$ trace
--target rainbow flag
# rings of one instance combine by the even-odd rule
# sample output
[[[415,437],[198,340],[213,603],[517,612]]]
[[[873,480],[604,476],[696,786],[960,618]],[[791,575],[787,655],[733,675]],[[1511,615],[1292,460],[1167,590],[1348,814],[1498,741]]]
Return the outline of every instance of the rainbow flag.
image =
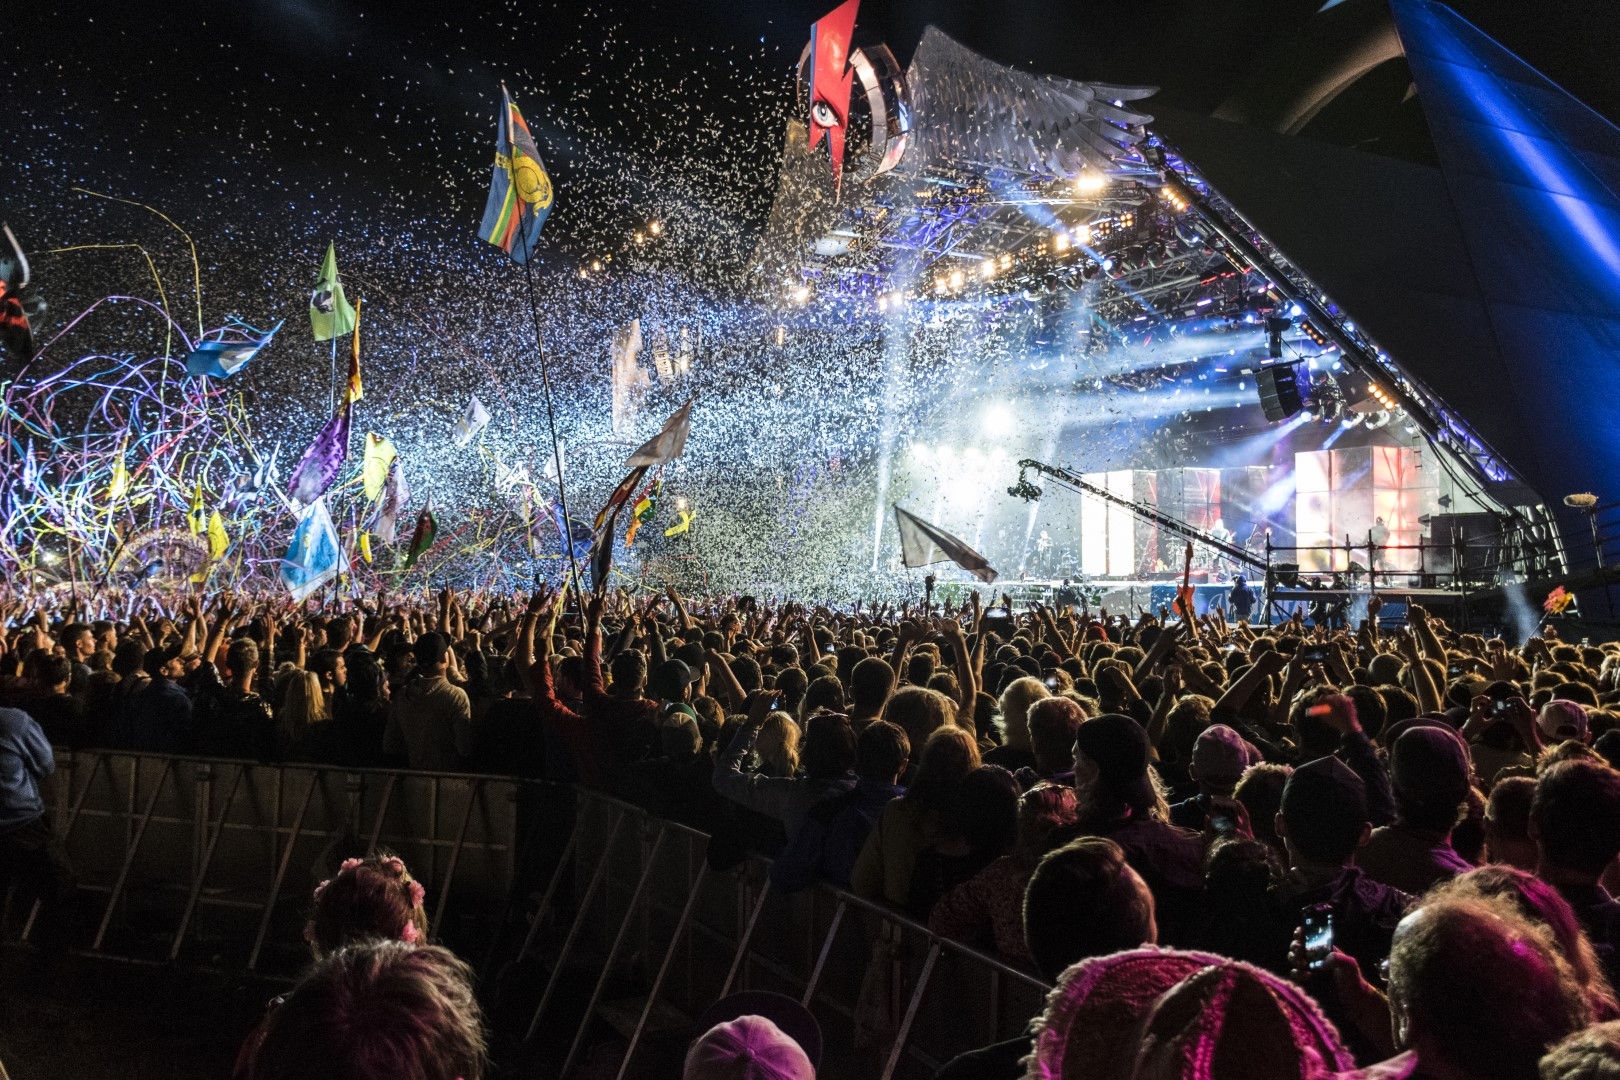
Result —
[[[542,163],[528,126],[502,84],[502,112],[498,123],[497,142],[491,186],[479,232],[481,238],[504,251],[519,265],[526,263],[536,243],[553,202],[554,192],[550,179]]]

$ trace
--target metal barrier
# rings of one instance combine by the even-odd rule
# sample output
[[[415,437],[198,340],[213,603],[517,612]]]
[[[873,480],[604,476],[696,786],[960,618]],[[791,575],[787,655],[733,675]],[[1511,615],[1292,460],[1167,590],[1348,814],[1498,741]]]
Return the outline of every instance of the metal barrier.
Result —
[[[521,955],[550,954],[545,988],[527,1022],[526,1038],[549,1072],[565,1078],[588,1057],[595,1060],[591,1075],[650,1076],[678,1065],[695,1017],[717,998],[737,989],[769,989],[795,997],[816,1013],[825,1034],[821,1076],[928,1077],[955,1053],[1016,1036],[1042,1007],[1048,985],[1036,976],[928,932],[926,928],[853,894],[823,886],[786,896],[770,886],[766,861],[751,858],[735,869],[716,873],[704,860],[709,836],[602,794],[579,790],[575,829],[524,940]],[[557,886],[565,875],[575,883],[570,891]]]
[[[103,751],[61,751],[46,789],[54,830],[65,846],[82,896],[97,897],[89,920],[57,929],[69,947],[136,962],[192,962],[204,967],[291,974],[308,958],[300,935],[312,887],[346,856],[387,848],[400,855],[427,890],[430,933],[468,950],[494,938],[508,910],[516,872],[519,806],[538,808],[545,785],[508,778],[249,762]],[[35,901],[18,936],[28,942],[39,933],[42,908]]]

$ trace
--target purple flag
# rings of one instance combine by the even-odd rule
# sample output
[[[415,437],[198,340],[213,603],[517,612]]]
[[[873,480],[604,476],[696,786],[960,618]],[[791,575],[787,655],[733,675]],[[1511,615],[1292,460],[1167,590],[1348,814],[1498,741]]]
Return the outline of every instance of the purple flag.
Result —
[[[300,458],[292,474],[290,493],[293,500],[304,505],[311,504],[325,492],[336,479],[346,457],[350,425],[350,403],[346,399],[324,426]]]

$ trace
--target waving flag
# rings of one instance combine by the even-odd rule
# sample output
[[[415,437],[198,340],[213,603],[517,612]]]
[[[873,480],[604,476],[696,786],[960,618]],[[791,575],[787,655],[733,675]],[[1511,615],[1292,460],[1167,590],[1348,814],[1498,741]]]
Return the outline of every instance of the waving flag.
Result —
[[[314,341],[327,341],[354,331],[357,319],[356,310],[349,305],[338,277],[335,256],[335,245],[329,244],[316,285],[311,293],[310,312]]]
[[[633,545],[641,528],[649,522],[656,512],[662,484],[662,479],[654,481],[643,493],[632,508],[632,520],[626,535],[626,547]]]
[[[202,536],[207,526],[207,517],[204,502],[204,497],[201,477],[199,476],[195,485],[188,515],[188,523],[193,536]]]
[[[529,127],[502,84],[502,111],[498,123],[497,142],[491,186],[479,232],[481,238],[504,251],[519,265],[526,263],[532,252],[553,202],[553,187],[536,148]]]
[[[392,545],[396,541],[398,517],[410,499],[410,493],[404,477],[402,463],[396,458],[387,473],[375,526],[378,537],[386,544]]]
[[[430,498],[418,516],[402,569],[407,572],[414,566],[418,559],[432,547],[436,537],[438,524],[431,510]]]
[[[375,500],[383,491],[391,467],[397,456],[396,448],[386,437],[368,432],[366,436],[362,473],[365,497],[369,500]]]
[[[335,579],[345,567],[339,536],[323,500],[317,497],[301,517],[288,552],[281,564],[281,577],[295,602],[301,602],[327,583]]]
[[[214,560],[220,559],[228,550],[230,545],[229,536],[225,529],[222,517],[218,510],[214,510],[210,516],[207,531],[209,551],[209,559]]]
[[[902,549],[902,561],[907,568],[924,566],[948,560],[952,561],[987,583],[993,583],[998,575],[983,556],[955,536],[923,520],[896,506],[895,510]]]
[[[664,531],[665,538],[672,538],[689,532],[696,512],[689,509],[678,510],[679,522]]]
[[[189,375],[224,378],[234,375],[270,343],[283,324],[279,323],[268,332],[244,342],[203,341],[186,357],[186,370]]]
[[[589,559],[594,535],[591,527],[575,519],[566,521],[560,506],[553,504],[553,513],[560,536],[563,540],[565,554],[571,554],[574,559]]]
[[[464,413],[455,426],[455,446],[466,447],[471,441],[490,421],[489,414],[477,397],[473,394]]]
[[[656,436],[641,446],[626,462],[626,467],[659,465],[682,456],[691,426],[691,409],[695,398],[689,400],[669,418]]]
[[[295,501],[304,504],[311,504],[325,492],[337,478],[346,457],[350,426],[351,405],[346,397],[300,458],[292,474],[290,494]]]
[[[605,593],[610,574],[615,536],[615,527],[621,506],[614,508],[605,528],[596,533],[593,547],[590,553],[589,564],[593,592],[598,595]]]
[[[648,470],[648,466],[642,465],[632,468],[617,486],[604,506],[594,519],[593,528],[595,532],[600,532],[611,515],[627,503]]]
[[[352,347],[347,385],[345,393],[347,402],[351,404],[360,401],[363,397],[363,388],[360,371],[360,337],[359,330],[360,302],[356,302],[353,314],[353,324]]]

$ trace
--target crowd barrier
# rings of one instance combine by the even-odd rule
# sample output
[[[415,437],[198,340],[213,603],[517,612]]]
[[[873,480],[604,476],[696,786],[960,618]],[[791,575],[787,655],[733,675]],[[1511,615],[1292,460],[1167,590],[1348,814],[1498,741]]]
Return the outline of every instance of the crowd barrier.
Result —
[[[709,861],[710,836],[598,792],[501,777],[249,762],[107,751],[62,751],[47,790],[53,828],[63,842],[78,884],[78,920],[54,928],[36,903],[11,933],[26,941],[67,933],[73,950],[124,960],[290,978],[308,961],[301,934],[312,888],[343,857],[384,848],[399,853],[426,887],[430,932],[475,965],[496,1011],[547,1075],[631,1077],[676,1072],[695,1019],[717,998],[743,989],[776,991],[798,999],[816,1014],[826,1036],[822,1076],[927,1077],[955,1053],[1018,1035],[1041,1006],[1048,986],[1037,978],[852,894],[823,885],[788,895],[770,885],[766,860],[739,856],[716,870]]]
[[[277,975],[294,974],[308,958],[300,937],[314,887],[344,857],[386,849],[401,855],[426,888],[430,934],[464,941],[493,932],[506,911],[516,869],[519,804],[539,804],[537,783],[508,778],[279,764],[91,750],[57,752],[57,770],[44,787],[54,831],[62,842],[78,889],[71,924],[45,930],[71,948],[133,962],[190,963],[203,967]],[[25,943],[41,932],[41,903],[33,902],[18,935]]]
[[[568,1078],[589,1058],[591,1076],[666,1076],[692,1034],[691,1021],[718,997],[740,990],[771,990],[799,999],[816,1014],[824,1033],[823,1077],[928,1077],[956,1053],[1019,1035],[1042,1006],[1048,986],[1036,976],[956,942],[849,892],[822,886],[787,895],[770,885],[767,861],[753,857],[718,872],[705,859],[710,837],[597,792],[579,791],[574,828],[519,952],[526,955],[547,946],[549,976],[526,1025],[529,1039],[557,1030],[569,1032],[565,1049],[559,1041],[555,1074]]]

